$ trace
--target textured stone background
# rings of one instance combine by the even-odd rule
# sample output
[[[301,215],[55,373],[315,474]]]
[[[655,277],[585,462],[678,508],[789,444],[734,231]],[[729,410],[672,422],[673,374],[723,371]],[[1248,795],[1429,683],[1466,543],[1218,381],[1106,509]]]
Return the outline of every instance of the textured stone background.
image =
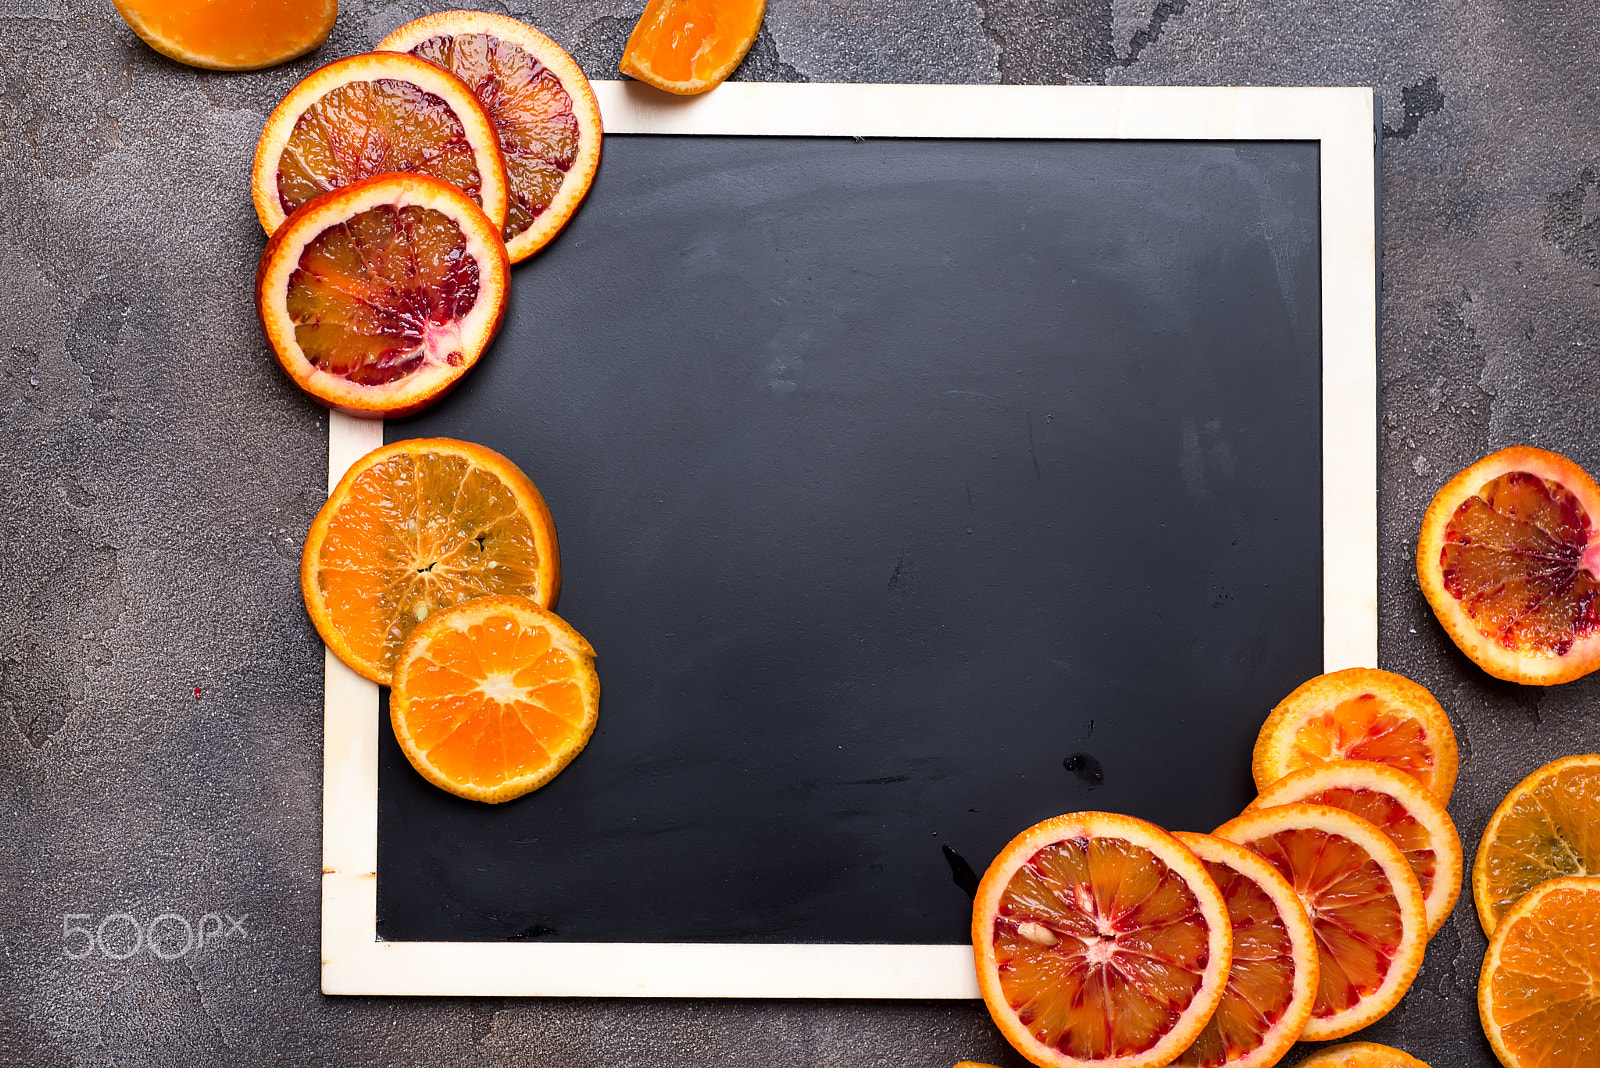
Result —
[[[103,0],[0,0],[0,593],[0,813],[6,822],[0,857],[0,1063],[7,1065],[870,1065],[944,1068],[965,1055],[1017,1066],[976,1005],[484,1000],[326,999],[317,992],[321,652],[297,599],[295,560],[324,476],[326,418],[297,394],[269,359],[250,308],[252,269],[263,242],[244,188],[254,142],[271,104],[312,66],[361,49],[428,6],[348,0],[330,42],[312,57],[272,71],[227,76],[179,67],[143,47]],[[1382,397],[1382,662],[1431,686],[1455,717],[1464,769],[1452,808],[1469,852],[1497,798],[1533,767],[1556,754],[1600,749],[1599,676],[1545,692],[1495,683],[1454,652],[1421,600],[1410,559],[1421,511],[1446,476],[1495,447],[1526,442],[1557,449],[1599,472],[1600,207],[1600,7],[1535,0],[859,0],[771,0],[764,32],[740,76],[775,80],[1372,85],[1385,97]],[[1467,897],[1433,944],[1421,977],[1400,1009],[1367,1033],[1443,1066],[1491,1066],[1472,1006],[1483,942]],[[180,959],[67,959],[62,914],[246,913],[248,934]],[[508,8],[564,43],[594,76],[610,76],[639,0],[511,4]]]

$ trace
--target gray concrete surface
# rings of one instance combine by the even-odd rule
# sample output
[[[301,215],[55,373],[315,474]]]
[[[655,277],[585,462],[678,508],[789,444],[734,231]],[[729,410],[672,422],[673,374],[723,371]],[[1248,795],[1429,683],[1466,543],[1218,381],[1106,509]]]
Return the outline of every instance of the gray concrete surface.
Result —
[[[254,142],[269,108],[309,68],[365,47],[427,6],[348,0],[330,42],[310,58],[267,72],[226,76],[182,68],[145,49],[103,0],[0,0],[0,594],[0,935],[0,1065],[202,1065],[895,1066],[943,1068],[966,1056],[1018,1066],[976,1005],[493,1000],[327,999],[317,992],[321,655],[296,593],[297,548],[321,497],[326,417],[296,393],[270,360],[251,311],[252,269],[263,242],[244,188]],[[772,0],[764,33],[741,77],[861,81],[1373,85],[1385,96],[1381,606],[1383,664],[1430,685],[1455,717],[1464,769],[1452,808],[1470,852],[1495,801],[1526,772],[1555,754],[1600,749],[1600,676],[1543,692],[1496,683],[1475,669],[1444,638],[1417,590],[1410,558],[1422,509],[1447,475],[1497,446],[1525,442],[1553,448],[1600,472],[1600,7],[1535,0],[1277,0]],[[1484,939],[1463,900],[1401,1009],[1368,1031],[1441,1067],[1492,1065],[1472,1007]],[[62,916],[92,925],[114,913],[242,916],[246,932],[180,958],[72,959]],[[609,75],[639,0],[510,4],[509,9],[567,44],[593,76]]]

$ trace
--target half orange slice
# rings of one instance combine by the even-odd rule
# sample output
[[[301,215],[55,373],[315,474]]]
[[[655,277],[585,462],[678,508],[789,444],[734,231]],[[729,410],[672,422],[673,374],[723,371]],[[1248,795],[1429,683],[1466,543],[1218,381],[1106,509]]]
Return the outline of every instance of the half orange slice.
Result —
[[[649,0],[626,44],[619,70],[624,74],[671,93],[686,95],[704,92],[720,84],[735,71],[757,39],[767,0]]]
[[[158,52],[187,65],[214,70],[253,70],[277,65],[310,52],[326,40],[337,16],[337,0],[112,0],[118,12],[138,36]]]
[[[1600,754],[1582,754],[1555,760],[1529,775],[1503,799],[1488,821],[1476,855],[1472,875],[1474,901],[1483,930],[1491,936],[1516,901],[1545,881],[1564,876],[1600,876]]]
[[[1427,1064],[1405,1052],[1389,1046],[1366,1042],[1353,1042],[1323,1049],[1298,1063],[1295,1068],[1430,1068]]]
[[[1600,879],[1564,877],[1543,883],[1521,898],[1503,918],[1491,939],[1481,968],[1478,992],[1480,1020],[1487,1038],[1505,1068],[1587,1068],[1600,1063],[1600,902]]]
[[[979,985],[993,1020],[1013,1046],[1033,1063],[1048,1068],[1154,1068],[1167,1064],[1193,1044],[1224,995],[1231,958],[1232,926],[1224,899],[1199,859],[1176,838],[1151,823],[1121,815],[1088,811],[1056,817],[1024,831],[1003,849],[981,879],[974,903],[972,932]]]

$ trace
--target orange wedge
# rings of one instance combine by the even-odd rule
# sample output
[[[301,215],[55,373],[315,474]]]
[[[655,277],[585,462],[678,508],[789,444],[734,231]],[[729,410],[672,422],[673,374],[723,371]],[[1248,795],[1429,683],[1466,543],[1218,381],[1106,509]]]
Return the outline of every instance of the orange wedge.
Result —
[[[1481,968],[1478,994],[1480,1022],[1493,1049],[1505,1068],[1591,1068],[1600,1063],[1600,923],[1600,879],[1567,877],[1544,882],[1520,899],[1503,918],[1491,940]]]
[[[378,43],[379,50],[411,53],[454,73],[482,103],[495,127],[508,175],[510,199],[503,233],[510,260],[518,263],[539,250],[561,230],[587,194],[599,165],[603,131],[598,104],[584,73],[566,52],[538,30],[505,16],[478,11],[449,11],[428,15],[402,26]]]
[[[476,598],[431,615],[414,629],[400,652],[394,671],[389,713],[395,737],[411,764],[424,778],[452,794],[494,804],[517,798],[547,783],[583,749],[594,729],[598,717],[599,685],[591,646],[563,620],[524,597],[502,595]]]
[[[1279,703],[1263,724],[1253,751],[1252,771],[1259,791],[1293,770],[1323,761],[1353,759],[1383,763],[1413,775],[1443,801],[1449,800],[1457,776],[1458,758],[1455,734],[1442,707],[1425,688],[1395,673],[1367,668],[1351,668],[1318,676],[1301,685]]]
[[[295,383],[323,404],[357,415],[378,417],[412,413],[436,401],[473,367],[499,328],[506,307],[509,266],[498,230],[466,195],[440,180],[421,175],[389,174],[367,179],[318,198],[299,209],[268,241],[257,272],[257,311],[265,333],[281,366]]]
[[[1246,810],[1296,803],[1328,805],[1350,811],[1379,827],[1400,848],[1416,876],[1423,893],[1430,937],[1443,925],[1460,894],[1464,861],[1459,835],[1444,805],[1412,776],[1391,767],[1366,761],[1334,761],[1305,767],[1268,786]]]
[[[1600,754],[1583,754],[1553,761],[1528,776],[1504,798],[1487,823],[1473,866],[1472,882],[1475,905],[1485,934],[1493,935],[1502,918],[1519,898],[1547,880],[1565,876],[1600,876]]]
[[[1278,1063],[1299,1038],[1312,1010],[1318,986],[1319,965],[1316,938],[1303,905],[1288,881],[1262,857],[1238,845],[1210,835],[1179,832],[1175,835],[1199,857],[1226,900],[1232,928],[1232,962],[1226,989],[1219,1006],[1194,1044],[1172,1063],[1185,1068],[1267,1068]]]
[[[333,27],[337,12],[337,0],[112,0],[118,12],[139,37],[158,52],[187,65],[214,70],[254,70],[279,64],[310,52],[325,41]]]
[[[320,195],[374,175],[395,172],[428,174],[458,187],[477,203],[499,231],[507,218],[507,176],[495,129],[488,115],[471,91],[449,72],[416,57],[394,52],[375,52],[338,60],[315,70],[290,91],[270,115],[258,140],[252,176],[252,197],[261,225],[270,237],[298,207]]]
[[[1546,685],[1570,681],[1600,668],[1600,533],[1593,524],[1600,511],[1600,489],[1589,475],[1566,457],[1543,449],[1516,447],[1501,450],[1468,467],[1439,490],[1425,513],[1417,549],[1417,575],[1423,591],[1444,629],[1463,652],[1489,674],[1511,682]]]
[[[1297,1063],[1296,1068],[1430,1068],[1427,1064],[1400,1050],[1387,1046],[1369,1042],[1354,1042],[1326,1048]]]
[[[302,554],[301,583],[308,614],[328,647],[355,671],[376,682],[388,685],[402,646],[418,623],[440,610],[479,596],[516,593],[546,607],[554,600],[559,582],[558,553],[551,516],[538,490],[510,460],[477,444],[435,437],[400,441],[372,451],[350,467],[314,520]]]
[[[1155,825],[1128,816],[1088,811],[1061,816],[1036,825],[1013,839],[986,870],[975,895],[972,932],[979,985],[992,1018],[1010,1043],[1030,1061],[1045,1068],[1159,1068],[1193,1045],[1224,994],[1231,957],[1231,924],[1224,899],[1199,859],[1181,842]]]
[[[765,0],[650,0],[627,42],[619,69],[622,73],[663,90],[680,95],[703,93],[730,77],[757,39],[765,9]]]
[[[1213,833],[1261,854],[1291,883],[1310,916],[1319,951],[1319,986],[1315,1006],[1301,1037],[1312,1042],[1343,1037],[1379,1019],[1396,1006],[1412,984],[1422,962],[1427,934],[1426,915],[1420,885],[1401,851],[1378,827],[1346,810],[1320,805],[1294,804],[1247,811]]]

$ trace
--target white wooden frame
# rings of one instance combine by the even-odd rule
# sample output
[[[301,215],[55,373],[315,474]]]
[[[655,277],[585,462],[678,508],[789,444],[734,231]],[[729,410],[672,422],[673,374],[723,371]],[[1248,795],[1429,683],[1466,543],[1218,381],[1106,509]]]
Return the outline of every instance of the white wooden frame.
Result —
[[[1376,664],[1377,511],[1376,160],[1373,93],[1368,89],[776,84],[728,83],[701,97],[673,98],[633,82],[596,82],[605,128],[610,133],[908,137],[1320,141],[1322,227],[1324,669]],[[950,945],[835,945],[384,942],[376,934],[378,687],[354,674],[331,654],[326,654],[321,989],[330,994],[919,998],[978,997],[970,948]],[[382,423],[331,416],[329,490],[354,460],[382,443]]]

